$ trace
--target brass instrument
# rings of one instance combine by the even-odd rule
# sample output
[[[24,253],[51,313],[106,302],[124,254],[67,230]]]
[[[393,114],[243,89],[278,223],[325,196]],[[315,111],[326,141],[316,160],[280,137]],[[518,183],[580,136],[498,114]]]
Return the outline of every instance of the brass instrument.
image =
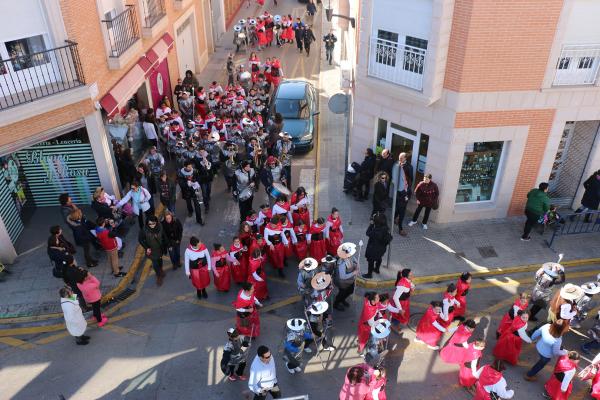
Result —
[[[227,146],[226,150],[228,151],[228,158],[225,162],[225,166],[232,171],[236,169],[235,156],[237,155],[238,151],[238,145],[235,143],[228,143]]]
[[[257,169],[261,169],[262,167],[262,151],[263,151],[260,145],[257,140],[257,144],[253,144],[253,157],[254,165]]]

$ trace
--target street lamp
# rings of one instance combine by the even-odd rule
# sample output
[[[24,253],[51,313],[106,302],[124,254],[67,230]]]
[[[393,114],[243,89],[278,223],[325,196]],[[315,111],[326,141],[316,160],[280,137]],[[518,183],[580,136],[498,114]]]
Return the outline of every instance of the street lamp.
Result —
[[[325,10],[326,14],[326,18],[328,22],[332,22],[332,17],[336,17],[344,19],[349,20],[352,27],[353,28],[355,28],[355,18],[342,15],[336,14],[333,13],[333,9],[331,7],[331,0],[329,0],[328,5],[328,6]]]

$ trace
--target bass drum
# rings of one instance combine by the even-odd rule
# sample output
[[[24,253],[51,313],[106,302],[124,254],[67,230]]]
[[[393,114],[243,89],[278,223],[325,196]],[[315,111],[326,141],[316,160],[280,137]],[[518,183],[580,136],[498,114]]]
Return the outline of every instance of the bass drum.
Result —
[[[281,194],[285,195],[289,197],[291,195],[291,191],[284,185],[280,183],[274,183],[272,187],[269,190],[269,195],[274,198],[277,199]]]

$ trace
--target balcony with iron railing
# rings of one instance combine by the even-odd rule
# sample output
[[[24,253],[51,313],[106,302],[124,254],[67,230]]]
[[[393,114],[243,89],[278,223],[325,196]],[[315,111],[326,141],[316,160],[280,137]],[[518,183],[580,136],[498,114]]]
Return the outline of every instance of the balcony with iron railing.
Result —
[[[556,68],[553,82],[553,86],[574,86],[585,85],[592,86],[596,84],[598,80],[598,72],[600,68],[600,44],[591,44],[587,45],[564,45],[556,65]]]
[[[28,54],[17,54],[7,59],[0,60],[0,111],[24,104],[29,103],[79,87],[86,85],[76,43],[67,40],[64,46]]]
[[[387,40],[376,38],[372,38],[370,41],[368,67],[368,76],[384,80],[395,84],[400,85],[419,91],[423,91],[423,76],[427,54],[427,50]]]
[[[139,0],[141,4],[141,8],[142,36],[146,38],[151,38],[163,31],[167,24],[165,2],[165,0]]]
[[[121,69],[141,48],[141,42],[136,13],[134,5],[126,5],[124,11],[113,18],[109,20],[102,20],[105,29],[108,45],[108,56],[110,69]]]

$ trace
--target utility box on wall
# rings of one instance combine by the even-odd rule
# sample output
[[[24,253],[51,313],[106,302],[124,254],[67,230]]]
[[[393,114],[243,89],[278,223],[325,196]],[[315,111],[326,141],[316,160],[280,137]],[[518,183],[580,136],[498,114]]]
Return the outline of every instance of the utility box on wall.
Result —
[[[352,87],[353,79],[353,69],[351,63],[347,60],[342,60],[340,63],[341,79],[340,86],[347,89]]]

